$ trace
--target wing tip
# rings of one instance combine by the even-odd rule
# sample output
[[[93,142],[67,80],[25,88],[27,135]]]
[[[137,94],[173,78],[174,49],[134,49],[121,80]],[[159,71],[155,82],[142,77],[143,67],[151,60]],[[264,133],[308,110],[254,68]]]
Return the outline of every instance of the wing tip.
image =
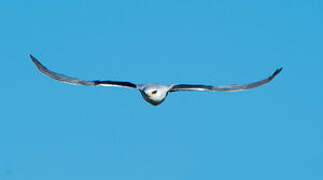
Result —
[[[283,69],[283,67],[278,68],[274,73],[273,76],[275,76],[279,74]]]
[[[39,62],[33,55],[29,54],[29,56],[31,59],[35,64],[39,64]]]
[[[29,57],[32,59],[37,59],[31,54],[29,54]]]
[[[278,68],[270,77],[270,81],[271,80],[280,73],[283,69],[283,67]]]
[[[34,55],[29,54],[30,57],[33,62],[38,69],[40,72],[41,70],[41,72],[46,74],[46,71],[49,71],[44,65],[37,60],[38,59],[33,56]]]

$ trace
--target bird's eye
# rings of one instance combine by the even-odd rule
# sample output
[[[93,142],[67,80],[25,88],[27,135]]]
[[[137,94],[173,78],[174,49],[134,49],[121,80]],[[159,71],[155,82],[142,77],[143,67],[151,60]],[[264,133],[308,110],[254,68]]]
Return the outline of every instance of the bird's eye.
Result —
[[[157,92],[157,90],[156,90],[152,92],[152,94],[156,94]]]

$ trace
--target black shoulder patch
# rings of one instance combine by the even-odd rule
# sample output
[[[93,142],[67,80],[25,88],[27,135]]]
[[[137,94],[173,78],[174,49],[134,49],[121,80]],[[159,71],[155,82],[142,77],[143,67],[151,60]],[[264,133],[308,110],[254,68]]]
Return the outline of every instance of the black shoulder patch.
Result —
[[[136,88],[137,86],[138,85],[129,82],[115,81],[94,81],[95,86],[96,85],[105,84],[113,85],[122,86]]]

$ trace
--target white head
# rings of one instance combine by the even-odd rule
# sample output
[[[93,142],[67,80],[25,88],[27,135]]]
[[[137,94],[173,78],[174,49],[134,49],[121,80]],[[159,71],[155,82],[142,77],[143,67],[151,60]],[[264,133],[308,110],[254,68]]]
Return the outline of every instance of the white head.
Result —
[[[168,92],[170,88],[169,86],[156,84],[148,84],[143,87],[141,91],[140,91],[144,99],[148,102],[153,105],[158,105],[162,103],[165,99],[167,96]]]

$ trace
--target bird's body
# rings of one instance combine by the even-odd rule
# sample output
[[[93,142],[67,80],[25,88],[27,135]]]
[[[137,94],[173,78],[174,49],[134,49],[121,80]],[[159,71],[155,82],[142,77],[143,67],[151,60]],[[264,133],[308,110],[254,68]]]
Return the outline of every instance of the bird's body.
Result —
[[[214,86],[204,85],[180,84],[172,84],[166,85],[154,83],[155,84],[144,84],[138,85],[130,82],[118,81],[88,81],[70,77],[65,75],[54,72],[49,70],[44,66],[34,57],[30,55],[31,59],[40,71],[47,76],[53,79],[67,83],[75,85],[98,86],[108,86],[125,87],[139,90],[144,99],[148,102],[153,105],[158,105],[162,103],[170,92],[185,91],[237,91],[249,89],[257,87],[265,84],[271,81],[277,75],[281,72],[282,68],[277,69],[272,75],[267,78],[263,80],[252,83],[241,85]]]
[[[155,83],[153,84],[149,84],[139,85],[138,88],[141,94],[146,101],[153,105],[158,105],[162,103],[165,99],[167,97],[169,90],[175,85],[164,85]]]

